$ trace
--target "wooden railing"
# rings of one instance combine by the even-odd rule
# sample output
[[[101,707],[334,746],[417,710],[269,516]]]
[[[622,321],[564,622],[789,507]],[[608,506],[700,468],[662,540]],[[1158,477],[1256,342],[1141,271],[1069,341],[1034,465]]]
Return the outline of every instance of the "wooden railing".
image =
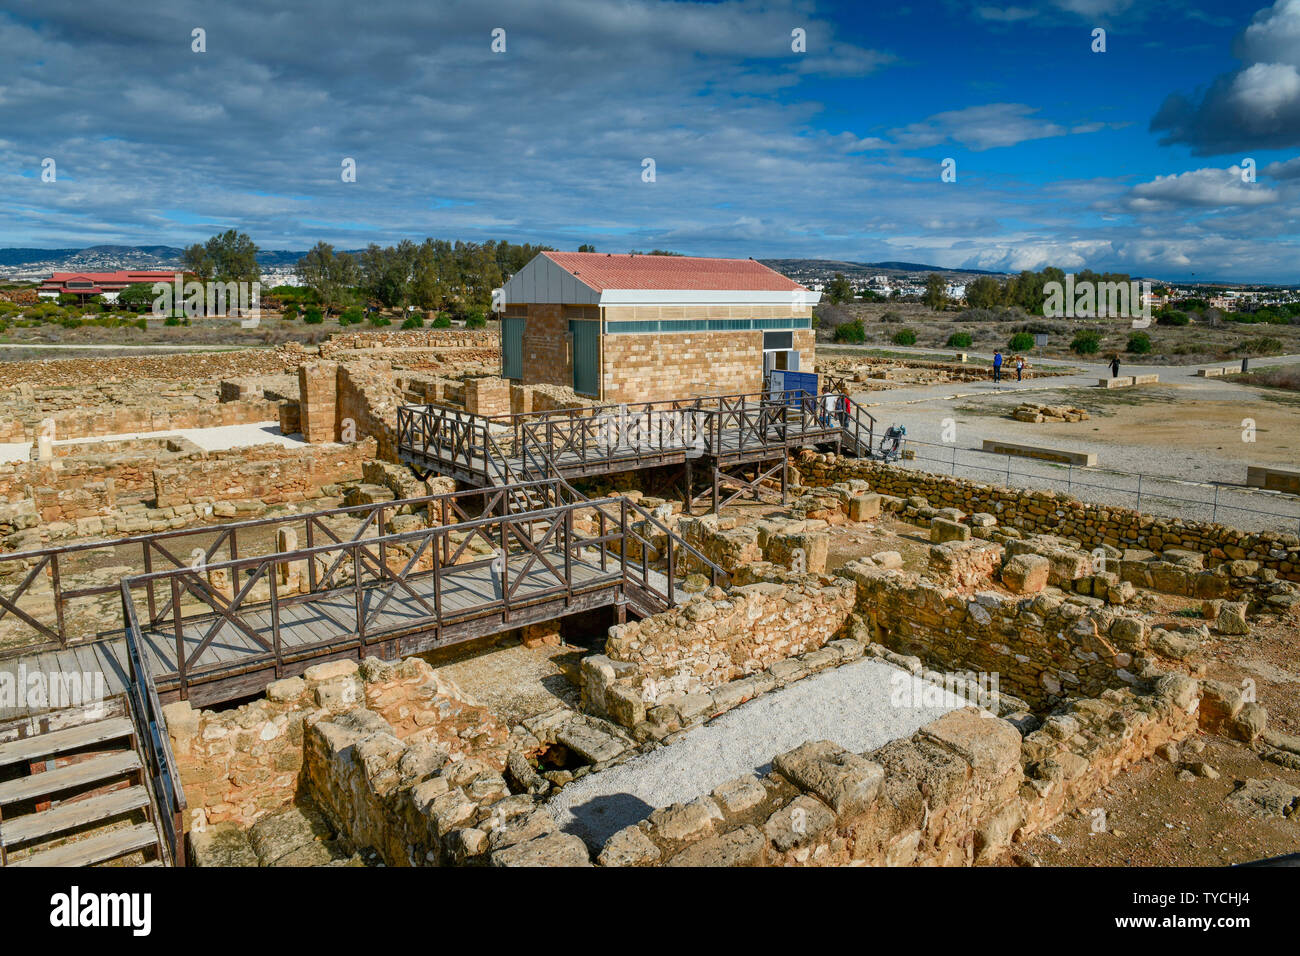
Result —
[[[821,408],[827,393],[816,395],[800,390],[687,398],[668,401],[598,406],[509,415],[480,416],[441,406],[404,406],[398,410],[399,448],[416,463],[452,474],[503,484],[543,473],[538,463],[548,458],[558,470],[576,474],[614,467],[640,467],[696,454],[720,457],[749,457],[779,454],[792,444],[835,442],[850,428],[855,439],[867,423],[856,410],[848,415],[826,415]]]
[[[126,690],[130,714],[136,729],[136,735],[144,762],[144,773],[152,795],[156,824],[165,842],[165,849],[174,866],[184,866],[186,861],[184,839],[183,816],[187,805],[151,671],[141,652],[140,633],[128,587],[124,580],[121,586],[128,678]]]
[[[344,518],[360,522],[351,537],[380,536],[389,517],[422,509],[441,525],[453,524],[485,514],[534,510],[540,502],[554,506],[573,500],[571,490],[552,479],[516,482],[512,487],[490,487],[422,497],[173,530],[0,555],[0,579],[6,566],[17,568],[18,584],[7,592],[0,585],[0,624],[11,615],[22,623],[31,640],[0,647],[0,657],[26,655],[120,633],[121,622],[105,622],[97,633],[73,633],[68,626],[68,610],[73,601],[110,595],[118,590],[118,584],[66,587],[76,561],[96,551],[113,548],[115,562],[128,564],[127,576],[147,574],[159,568],[178,568],[196,564],[208,565],[223,551],[229,560],[240,558],[252,546],[265,553],[277,552],[276,541],[281,531],[291,532],[310,549],[320,540],[338,543],[341,539],[329,525]],[[151,625],[161,619],[169,605],[168,596],[150,588],[144,617]],[[44,572],[50,579],[51,593],[35,599],[34,586]],[[52,620],[40,620],[33,612],[36,602],[53,614]],[[260,547],[250,539],[265,538]]]
[[[396,637],[497,614],[506,622],[513,611],[544,601],[631,582],[666,607],[675,602],[682,557],[686,553],[719,584],[727,573],[643,508],[624,497],[610,497],[395,534],[330,543],[291,551],[221,562],[201,568],[182,566],[129,577],[122,581],[124,600],[131,605],[128,626],[136,643],[144,640],[139,606],[156,587],[171,595],[165,606],[147,620],[152,639],[169,641],[174,655],[174,669],[154,677],[185,696],[189,685],[231,669],[231,661],[218,659],[213,646],[220,634],[246,639],[237,667],[273,666],[278,676],[289,662],[324,653],[357,649]],[[327,597],[349,599],[346,619],[321,608],[313,641],[286,641],[286,611]],[[451,586],[464,595],[468,579],[451,577],[487,568],[490,574],[477,576],[472,602],[450,606],[444,597]],[[296,565],[307,589],[284,592],[279,573]],[[400,595],[403,616],[386,621],[382,615]],[[228,594],[211,584],[214,575],[232,582]],[[573,569],[581,562],[589,573],[577,578]],[[664,540],[656,546],[651,528],[661,532]],[[654,574],[661,565],[666,579],[661,585]],[[594,526],[585,531],[574,524],[583,519]]]

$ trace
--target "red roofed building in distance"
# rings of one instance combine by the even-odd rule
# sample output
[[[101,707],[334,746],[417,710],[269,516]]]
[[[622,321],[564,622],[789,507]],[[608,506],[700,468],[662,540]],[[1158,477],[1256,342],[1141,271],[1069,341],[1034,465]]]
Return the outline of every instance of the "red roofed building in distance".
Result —
[[[64,294],[76,294],[83,300],[91,296],[99,295],[107,302],[116,301],[118,294],[129,286],[135,284],[173,283],[178,270],[162,271],[140,271],[125,270],[113,272],[56,272],[42,282],[37,294],[43,298],[52,299]]]
[[[513,276],[502,289],[503,376],[523,384],[563,385],[607,403],[632,403],[690,396],[754,393],[761,389],[766,369],[811,370],[813,363],[812,309],[821,296],[754,260],[632,254],[544,252]]]

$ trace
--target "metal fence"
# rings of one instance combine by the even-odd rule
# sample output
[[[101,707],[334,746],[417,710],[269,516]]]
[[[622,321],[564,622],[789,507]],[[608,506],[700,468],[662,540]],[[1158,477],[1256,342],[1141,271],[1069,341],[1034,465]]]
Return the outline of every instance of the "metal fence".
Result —
[[[1300,534],[1300,497],[1214,481],[1202,481],[1037,460],[1025,457],[905,438],[902,451],[914,453],[911,458],[904,457],[899,464],[910,469],[976,479],[1023,490],[1059,490],[1088,502],[1184,519],[1226,523],[1243,530],[1294,531]]]

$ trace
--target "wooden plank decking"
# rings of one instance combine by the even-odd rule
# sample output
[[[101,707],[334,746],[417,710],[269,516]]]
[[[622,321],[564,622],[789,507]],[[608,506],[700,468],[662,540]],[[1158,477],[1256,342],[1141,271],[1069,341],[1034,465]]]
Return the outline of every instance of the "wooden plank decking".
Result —
[[[442,569],[438,582],[439,594],[435,596],[434,572],[412,573],[405,579],[410,591],[389,582],[370,582],[361,587],[364,640],[357,625],[356,591],[350,585],[307,595],[286,595],[279,600],[281,677],[298,673],[315,662],[349,654],[356,657],[363,645],[397,641],[393,649],[409,654],[518,627],[536,620],[616,603],[623,583],[617,559],[609,559],[609,571],[602,571],[599,558],[572,559],[570,589],[541,562],[525,554],[510,556],[507,577],[511,592],[508,602],[503,599],[500,575],[486,562]],[[275,656],[234,623],[209,614],[182,620],[182,646],[188,659],[215,626],[215,635],[198,659],[187,667],[186,682],[202,684],[202,690],[191,695],[197,703],[213,703],[252,693],[276,676]],[[20,672],[65,675],[102,674],[104,695],[113,696],[126,692],[128,677],[124,639],[83,644],[0,661],[0,675],[8,674],[16,687]],[[141,621],[142,652],[162,700],[174,699],[180,691],[175,625],[151,626]],[[264,603],[240,605],[234,617],[273,647],[272,606]],[[17,707],[0,709],[0,722],[39,712],[20,700]],[[541,552],[553,566],[562,570],[565,558],[562,549]],[[440,621],[430,610],[440,607]]]

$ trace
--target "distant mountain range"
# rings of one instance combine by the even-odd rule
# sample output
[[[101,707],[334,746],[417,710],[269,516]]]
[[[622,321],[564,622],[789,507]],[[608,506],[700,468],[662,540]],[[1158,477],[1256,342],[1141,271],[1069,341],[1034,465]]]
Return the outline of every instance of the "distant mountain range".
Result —
[[[960,275],[980,275],[1003,276],[1009,273],[968,268],[954,268],[900,261],[859,262],[819,259],[762,259],[762,263],[784,274],[797,273],[830,273],[841,272],[848,278],[870,274],[908,273],[933,272],[951,276]]]
[[[112,245],[100,245],[79,249],[0,248],[0,268],[40,267],[53,271],[172,268],[179,266],[183,252],[181,248],[162,245],[140,246]],[[305,255],[307,251],[279,250],[260,250],[257,256],[258,263],[265,267],[291,267]]]

